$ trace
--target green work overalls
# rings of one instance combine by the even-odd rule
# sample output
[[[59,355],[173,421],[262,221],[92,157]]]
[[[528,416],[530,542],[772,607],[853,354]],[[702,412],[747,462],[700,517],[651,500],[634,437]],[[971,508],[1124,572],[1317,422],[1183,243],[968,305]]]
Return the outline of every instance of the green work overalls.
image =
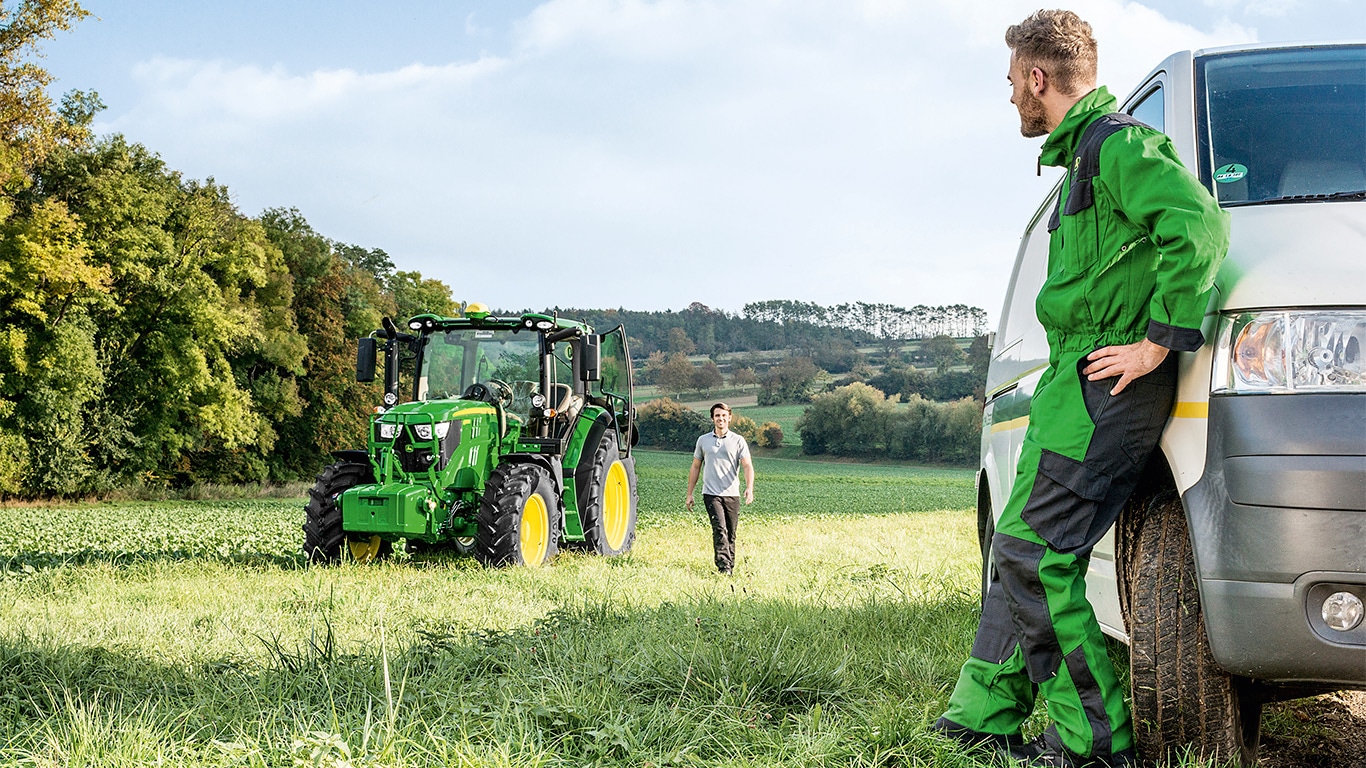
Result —
[[[1035,309],[1049,339],[1050,364],[1035,389],[1015,482],[992,541],[995,569],[971,655],[963,668],[943,719],[979,733],[1017,736],[1038,695],[1043,696],[1062,745],[1077,755],[1102,757],[1132,747],[1132,722],[1083,583],[1091,550],[1118,516],[1170,415],[1175,391],[1176,354],[1111,398],[1115,380],[1088,382],[1082,373],[1087,355],[1098,348],[1149,340],[1175,351],[1195,351],[1204,341],[1199,329],[1217,267],[1227,250],[1229,218],[1199,181],[1182,166],[1167,136],[1143,126],[1121,128],[1100,145],[1098,175],[1090,181],[1089,206],[1069,198],[1080,193],[1078,143],[1090,123],[1113,111],[1116,101],[1101,87],[1076,103],[1043,145],[1041,164],[1069,167],[1051,225],[1048,273]]]

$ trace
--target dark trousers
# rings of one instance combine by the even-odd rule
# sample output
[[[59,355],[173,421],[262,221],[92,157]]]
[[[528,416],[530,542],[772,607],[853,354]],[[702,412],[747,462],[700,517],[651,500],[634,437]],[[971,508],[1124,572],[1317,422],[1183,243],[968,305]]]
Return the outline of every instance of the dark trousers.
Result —
[[[708,514],[713,534],[713,543],[716,567],[722,573],[730,572],[734,567],[736,539],[740,501],[738,496],[717,496],[703,494],[703,502]]]

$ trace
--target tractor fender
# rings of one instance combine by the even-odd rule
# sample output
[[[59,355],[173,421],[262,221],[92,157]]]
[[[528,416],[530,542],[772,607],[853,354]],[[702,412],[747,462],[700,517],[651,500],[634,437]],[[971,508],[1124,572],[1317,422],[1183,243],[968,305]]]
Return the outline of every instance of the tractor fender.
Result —
[[[590,485],[593,468],[593,457],[599,442],[607,431],[612,428],[610,412],[603,411],[590,427],[579,455],[577,464],[572,471],[576,487],[582,496],[583,490]],[[579,504],[581,510],[583,501],[580,497]]]
[[[332,451],[331,454],[337,461],[359,464],[369,464],[370,460],[370,456],[366,450],[352,449]]]
[[[564,490],[563,467],[560,457],[526,453],[505,454],[501,458],[500,463],[523,464],[534,464],[540,466],[550,474],[554,487],[556,498],[560,500],[560,508],[564,509],[563,496]]]

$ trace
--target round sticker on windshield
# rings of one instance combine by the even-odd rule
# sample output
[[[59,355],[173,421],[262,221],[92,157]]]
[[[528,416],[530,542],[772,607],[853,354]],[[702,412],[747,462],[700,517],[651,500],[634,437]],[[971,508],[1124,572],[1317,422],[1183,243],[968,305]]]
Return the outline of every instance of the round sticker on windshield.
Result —
[[[1214,178],[1217,183],[1232,183],[1244,179],[1247,174],[1247,167],[1241,164],[1234,163],[1230,163],[1219,168],[1215,171]]]

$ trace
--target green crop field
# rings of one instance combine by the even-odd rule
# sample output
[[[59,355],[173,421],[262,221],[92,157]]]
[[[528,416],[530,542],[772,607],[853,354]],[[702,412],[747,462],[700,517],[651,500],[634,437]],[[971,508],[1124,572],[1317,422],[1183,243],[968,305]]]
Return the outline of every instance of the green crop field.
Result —
[[[977,763],[926,732],[950,690],[975,628],[977,565],[971,472],[758,459],[758,501],[742,512],[739,565],[733,578],[713,572],[707,523],[682,507],[688,455],[639,451],[641,518],[636,548],[616,561],[564,553],[547,569],[484,570],[471,560],[444,556],[406,558],[369,566],[305,567],[299,554],[301,500],[105,504],[0,509],[0,765],[49,766],[659,766],[969,766]]]

